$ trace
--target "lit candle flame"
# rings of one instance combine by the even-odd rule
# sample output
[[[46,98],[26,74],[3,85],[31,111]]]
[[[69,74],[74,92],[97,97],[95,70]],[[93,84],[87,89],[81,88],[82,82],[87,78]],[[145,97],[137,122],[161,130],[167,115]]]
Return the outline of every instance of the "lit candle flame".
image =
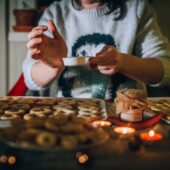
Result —
[[[149,136],[152,137],[156,134],[155,133],[152,129],[150,132],[149,130]]]
[[[111,126],[111,122],[103,120],[98,120],[93,122],[92,123],[93,127],[107,127]]]
[[[116,127],[115,129],[114,127],[114,132],[119,133],[117,134],[127,135],[134,134],[135,133],[135,129],[130,127]]]
[[[101,122],[101,126],[104,126],[106,123],[105,122]]]
[[[122,131],[123,134],[127,134],[128,133],[127,128],[123,128]]]

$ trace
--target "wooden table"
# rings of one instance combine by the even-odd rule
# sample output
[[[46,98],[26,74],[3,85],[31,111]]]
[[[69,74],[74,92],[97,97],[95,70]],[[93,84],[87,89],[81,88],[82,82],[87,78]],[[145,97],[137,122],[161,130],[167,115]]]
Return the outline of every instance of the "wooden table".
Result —
[[[39,170],[37,169],[46,170],[79,170],[83,169],[94,170],[111,170],[116,169],[127,170],[152,170],[150,169],[159,170],[170,169],[170,138],[169,134],[170,130],[170,126],[164,122],[161,122],[156,125],[148,129],[137,131],[136,135],[139,135],[141,132],[150,130],[151,129],[157,129],[163,136],[163,140],[157,142],[141,144],[139,148],[135,150],[129,147],[129,142],[131,138],[125,139],[120,139],[116,137],[113,132],[113,127],[106,129],[111,135],[110,139],[104,144],[95,147],[78,150],[68,151],[70,152],[64,151],[58,152],[51,151],[47,152],[26,150],[25,151],[20,149],[14,151],[12,148],[8,148],[1,143],[0,146],[0,155],[12,155],[16,156],[17,161],[15,166],[11,166],[12,170]],[[87,154],[89,160],[84,164],[79,164],[77,157],[76,158],[77,153]],[[5,165],[5,167],[1,166],[3,164],[0,164],[0,169],[5,170],[10,169],[10,167]]]

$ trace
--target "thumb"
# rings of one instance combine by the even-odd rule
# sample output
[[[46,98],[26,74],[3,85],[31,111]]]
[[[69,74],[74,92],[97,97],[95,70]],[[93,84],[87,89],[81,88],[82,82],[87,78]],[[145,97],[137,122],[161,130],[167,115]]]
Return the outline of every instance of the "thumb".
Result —
[[[61,38],[61,37],[53,21],[51,20],[49,20],[48,23],[48,27],[51,32],[53,35],[54,39],[56,39]]]
[[[98,56],[102,54],[108,50],[109,46],[107,46],[107,45],[103,47],[102,50],[97,53],[96,52],[96,56]]]

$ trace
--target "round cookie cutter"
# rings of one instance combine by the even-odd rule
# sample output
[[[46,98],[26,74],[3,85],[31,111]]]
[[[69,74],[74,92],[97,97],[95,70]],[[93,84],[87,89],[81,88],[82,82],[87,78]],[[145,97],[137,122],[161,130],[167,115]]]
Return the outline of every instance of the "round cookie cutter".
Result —
[[[89,61],[92,56],[79,56],[77,57],[69,57],[63,58],[64,65],[67,66],[79,66],[86,65],[90,65],[90,61]]]

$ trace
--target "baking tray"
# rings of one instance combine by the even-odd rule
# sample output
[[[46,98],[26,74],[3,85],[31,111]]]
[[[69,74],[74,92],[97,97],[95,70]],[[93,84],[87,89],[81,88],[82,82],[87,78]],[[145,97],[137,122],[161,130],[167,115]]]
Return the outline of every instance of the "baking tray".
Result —
[[[52,99],[63,100],[67,99],[65,100],[71,100],[71,99],[79,101],[89,101],[90,104],[90,101],[97,101],[99,103],[99,107],[101,114],[98,116],[102,118],[100,119],[106,119],[108,116],[106,104],[105,100],[101,99],[93,98],[94,99],[86,98],[70,98],[68,97],[64,98],[60,97],[56,98],[52,97],[33,97],[35,98],[39,98],[39,99],[43,98],[46,99],[50,99],[51,98]]]
[[[26,147],[26,148],[14,142],[11,142],[7,140],[2,137],[0,137],[0,142],[7,146],[8,146],[15,149],[22,149],[32,151],[40,151],[49,152],[49,149],[45,149],[40,147]],[[85,99],[73,98],[73,99],[77,101],[77,102],[82,101],[88,102],[93,101],[97,102],[99,104],[100,112],[100,119],[107,119],[107,113],[105,101],[100,99]],[[98,145],[99,145],[105,141],[100,141],[95,143],[78,145],[76,148],[67,149],[59,147],[54,147],[51,149],[50,147],[50,151],[53,152],[63,151],[74,150],[79,150],[83,149],[92,148]],[[0,129],[7,128],[7,127],[11,127],[13,123],[19,124],[17,122],[17,121],[4,120],[0,120]],[[17,97],[18,99],[23,98],[27,98],[42,99],[56,99],[56,98],[50,97]],[[67,100],[72,100],[72,98],[61,98],[57,98],[57,99],[58,101]]]

